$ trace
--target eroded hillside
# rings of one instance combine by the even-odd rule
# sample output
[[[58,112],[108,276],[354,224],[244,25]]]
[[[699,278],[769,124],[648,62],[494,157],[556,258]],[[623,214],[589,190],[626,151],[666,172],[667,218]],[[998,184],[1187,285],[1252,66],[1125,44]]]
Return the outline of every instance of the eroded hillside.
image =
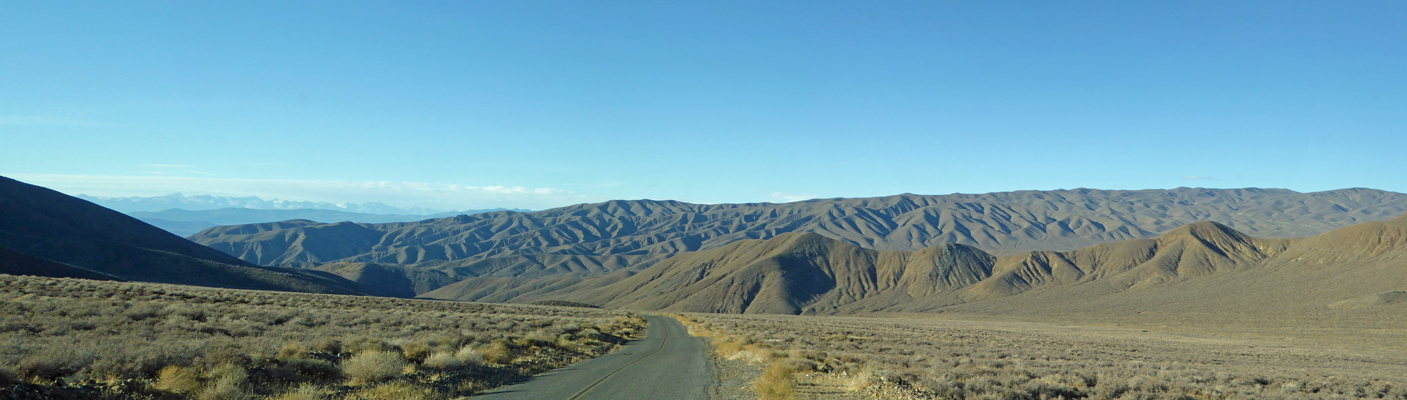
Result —
[[[599,277],[618,271],[638,271],[680,252],[720,248],[741,240],[770,239],[789,232],[811,233],[867,249],[883,251],[914,251],[946,243],[965,245],[1003,256],[1030,250],[1068,251],[1102,243],[1151,238],[1193,222],[1212,221],[1254,237],[1279,238],[1306,236],[1357,223],[1386,220],[1407,211],[1407,195],[1366,189],[1305,193],[1273,189],[1180,189],[1169,190],[1109,191],[1088,189],[935,196],[906,195],[857,199],[825,199],[783,204],[692,204],[673,201],[616,201],[567,207],[532,213],[498,212],[405,223],[380,224],[326,223],[296,221],[211,228],[190,238],[197,242],[260,265],[309,267],[336,262],[381,264],[439,271],[454,281],[471,277],[526,278]]]
[[[1359,224],[1303,239],[1259,239],[1214,222],[1201,222],[1178,228],[1157,237],[1102,244],[1071,251],[1041,251],[998,257],[965,245],[944,244],[913,252],[872,250],[809,233],[786,233],[771,239],[744,240],[714,249],[679,254],[634,274],[591,278],[469,278],[421,296],[445,299],[524,302],[553,298],[628,309],[755,314],[836,314],[959,311],[1012,315],[1031,314],[1154,312],[1302,312],[1349,308],[1407,306],[1407,267],[1407,219],[1406,215],[1389,221]]]

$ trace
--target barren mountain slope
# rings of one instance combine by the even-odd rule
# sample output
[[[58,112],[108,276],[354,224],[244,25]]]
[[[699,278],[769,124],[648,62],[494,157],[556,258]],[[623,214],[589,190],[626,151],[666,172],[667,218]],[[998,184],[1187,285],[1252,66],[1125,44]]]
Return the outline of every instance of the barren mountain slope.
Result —
[[[337,261],[430,266],[456,277],[510,276],[515,270],[532,277],[563,273],[585,277],[625,268],[637,270],[678,252],[716,248],[743,239],[768,239],[787,232],[810,232],[874,250],[917,250],[943,243],[965,244],[1001,254],[1013,254],[1023,250],[1069,250],[1106,242],[1153,237],[1182,225],[1209,219],[1257,237],[1291,237],[1309,235],[1360,222],[1385,220],[1407,211],[1407,195],[1367,189],[1354,189],[1309,193],[1272,189],[1179,189],[1169,190],[1110,191],[1081,189],[936,196],[905,195],[857,199],[825,199],[783,204],[733,204],[705,205],[668,201],[616,201],[572,206],[532,213],[498,212],[406,223],[378,224],[316,224],[296,221],[211,228],[190,239],[252,262],[265,265],[310,266]],[[502,257],[538,257],[544,254],[572,256],[572,260],[523,260],[472,265]]]
[[[1275,251],[1283,242],[1270,242],[1266,259],[1223,272],[1166,284],[1115,293],[1092,286],[1075,286],[1029,291],[1020,295],[966,303],[948,308],[954,312],[1052,317],[1063,315],[1098,315],[1240,313],[1262,317],[1277,315],[1332,320],[1347,312],[1360,313],[1359,317],[1377,315],[1386,318],[1407,318],[1407,215],[1389,221],[1358,224],[1315,236],[1291,241],[1282,251]],[[1246,253],[1254,257],[1255,251],[1246,248]]]
[[[812,234],[787,233],[768,240],[746,240],[709,250],[681,253],[628,277],[573,279],[469,278],[423,297],[522,302],[547,299],[560,299],[630,309],[728,313],[827,314],[951,311],[1008,314],[1087,314],[1155,311],[1164,313],[1323,310],[1335,308],[1407,307],[1407,220],[1406,216],[1389,221],[1359,224],[1305,239],[1257,239],[1214,222],[1201,222],[1175,229],[1154,239],[1139,239],[1098,245],[1068,252],[1035,252],[999,258],[967,246],[946,244],[914,252],[869,250]]]
[[[430,269],[412,269],[394,265],[342,262],[322,265],[314,269],[334,274],[358,284],[361,291],[367,294],[377,296],[410,298],[455,282],[453,279],[441,272]]]
[[[1069,252],[1033,252],[998,259],[992,278],[965,289],[962,298],[970,301],[1008,296],[1041,287],[1090,283],[1098,281],[1097,285],[1082,289],[1106,293],[1151,286],[1255,265],[1269,256],[1283,251],[1293,239],[1256,239],[1214,222],[1200,222],[1176,229],[1154,239],[1140,239],[1097,245]]]
[[[196,244],[117,212],[44,188],[0,177],[0,246],[29,257],[129,280],[222,287],[337,293],[357,293],[355,284],[330,274],[315,271],[258,267],[207,247]],[[40,275],[50,275],[42,271],[33,271]]]
[[[924,311],[955,304],[1013,296],[1034,290],[1074,290],[1089,296],[1141,289],[1254,266],[1271,254],[1283,251],[1289,240],[1257,240],[1217,223],[1202,222],[1176,229],[1155,239],[1142,239],[1106,244],[1069,252],[1032,252],[998,259],[971,247],[947,244],[915,252],[878,252],[808,234],[786,234],[767,241],[751,240],[707,251],[680,254],[623,281],[598,290],[566,294],[566,299],[626,308],[735,313],[832,313]]]
[[[826,238],[813,233],[789,233],[767,240],[746,240],[715,249],[676,256],[619,282],[602,288],[565,296],[569,300],[627,308],[734,313],[778,313],[785,314],[833,312],[837,307],[893,291],[922,296],[935,295],[979,281],[990,273],[991,257],[979,250],[960,245],[941,245],[921,252],[875,251]]]

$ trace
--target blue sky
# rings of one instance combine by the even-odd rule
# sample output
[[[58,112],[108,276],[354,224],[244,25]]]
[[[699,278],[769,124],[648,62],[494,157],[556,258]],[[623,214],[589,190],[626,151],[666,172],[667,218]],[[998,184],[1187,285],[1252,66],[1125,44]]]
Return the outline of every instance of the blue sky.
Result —
[[[1407,193],[1407,71],[1407,2],[870,2],[660,2],[170,2],[7,2],[0,6],[0,174],[73,194],[132,196],[178,192],[320,201],[370,201],[444,209],[516,207],[537,209],[607,199],[670,199],[711,203],[1071,188],[1275,187],[1308,192],[1361,186]]]

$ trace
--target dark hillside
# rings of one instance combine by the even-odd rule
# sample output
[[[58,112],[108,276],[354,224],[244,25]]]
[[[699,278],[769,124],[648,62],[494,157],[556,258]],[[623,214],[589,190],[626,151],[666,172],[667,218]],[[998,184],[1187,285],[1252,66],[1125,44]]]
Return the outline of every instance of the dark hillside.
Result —
[[[0,177],[0,246],[26,256],[128,280],[220,287],[336,293],[358,293],[355,284],[334,275],[316,271],[258,267],[223,253],[178,237],[123,214],[44,188]],[[35,271],[41,275],[49,275],[43,271]]]

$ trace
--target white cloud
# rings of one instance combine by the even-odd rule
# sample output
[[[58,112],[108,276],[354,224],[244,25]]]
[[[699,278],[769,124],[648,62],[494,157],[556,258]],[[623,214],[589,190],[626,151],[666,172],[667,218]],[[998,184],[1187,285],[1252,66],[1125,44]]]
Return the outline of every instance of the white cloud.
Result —
[[[162,169],[162,171],[150,171],[144,172],[145,174],[156,175],[177,175],[177,172],[172,172],[168,170],[179,169],[186,173],[209,176],[219,176],[217,174],[196,170],[194,166],[173,164],[141,164],[139,166]]]
[[[8,177],[73,195],[82,194],[108,197],[159,196],[179,192],[187,195],[256,196],[268,200],[277,199],[298,201],[345,202],[379,202],[398,207],[421,207],[444,210],[457,210],[491,208],[513,208],[544,209],[598,200],[565,189],[510,186],[479,186],[414,182],[381,181],[243,179],[171,176],[114,176],[35,174],[12,174]]]
[[[1187,180],[1213,180],[1216,178],[1203,176],[1198,176],[1192,175],[1194,176],[1185,176],[1180,179]]]
[[[770,202],[785,203],[814,199],[818,197],[810,194],[792,194],[780,192],[774,192],[770,194]]]

